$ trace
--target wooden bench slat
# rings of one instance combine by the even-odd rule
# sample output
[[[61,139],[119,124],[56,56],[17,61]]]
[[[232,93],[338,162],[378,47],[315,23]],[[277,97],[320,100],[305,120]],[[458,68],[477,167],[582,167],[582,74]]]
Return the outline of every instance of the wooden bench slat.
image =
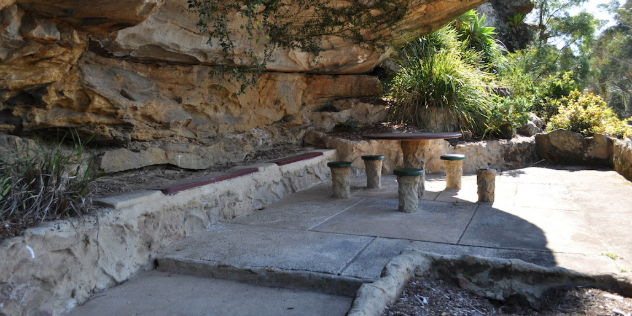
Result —
[[[242,176],[253,173],[258,171],[258,168],[249,168],[245,169],[241,169],[220,173],[198,178],[185,180],[183,181],[167,184],[160,187],[151,189],[152,190],[158,190],[167,195],[172,195],[179,192],[201,186],[225,180]]]
[[[322,152],[308,152],[310,153],[306,153],[294,156],[287,157],[274,160],[270,161],[280,166],[284,165],[303,160],[305,160],[321,156],[324,154]]]

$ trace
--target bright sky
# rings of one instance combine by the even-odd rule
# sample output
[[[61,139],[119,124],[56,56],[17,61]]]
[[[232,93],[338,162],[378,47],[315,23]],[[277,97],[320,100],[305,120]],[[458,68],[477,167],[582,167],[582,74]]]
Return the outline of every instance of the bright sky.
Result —
[[[603,4],[607,4],[612,0],[588,0],[583,6],[575,8],[569,11],[569,15],[575,15],[584,10],[588,12],[593,14],[597,19],[607,21],[611,24],[609,26],[615,23],[612,16],[610,16],[608,12],[598,7],[598,5]],[[537,16],[535,16],[535,12],[532,13],[528,19],[532,23],[537,20]],[[619,0],[620,3],[626,0]]]
[[[614,20],[612,16],[605,10],[598,7],[601,4],[608,4],[612,0],[590,0],[580,7],[575,8],[569,11],[569,15],[575,15],[579,13],[584,10],[594,15],[597,19],[602,20],[607,22],[602,28],[597,30],[597,35],[601,33],[601,31],[610,26],[614,24]],[[558,38],[556,43],[554,40],[556,39],[549,39],[551,44],[558,46],[558,48],[562,48],[565,44],[564,40]],[[536,17],[532,11],[531,18],[531,23],[534,23]],[[626,0],[618,0],[620,4]]]
[[[606,4],[610,2],[610,0],[590,0],[584,4],[581,8],[574,9],[569,12],[572,16],[584,10],[593,14],[597,19],[606,21],[610,24],[605,27],[615,24],[613,18],[607,11],[597,7],[601,4]],[[625,0],[619,0],[620,3]]]

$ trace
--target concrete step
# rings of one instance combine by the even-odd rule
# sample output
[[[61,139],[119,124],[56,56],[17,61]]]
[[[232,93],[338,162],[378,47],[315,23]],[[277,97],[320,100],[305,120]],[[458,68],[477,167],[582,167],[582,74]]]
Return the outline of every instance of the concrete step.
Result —
[[[198,233],[171,245],[155,255],[155,264],[158,270],[166,272],[186,274],[232,280],[253,284],[278,287],[288,287],[338,295],[353,296],[362,283],[374,281],[372,279],[344,276],[343,272],[353,261],[375,238],[371,237],[316,232],[226,223],[220,223],[203,232]]]
[[[353,298],[345,296],[339,296],[299,290],[267,287],[259,286],[232,281],[155,271],[147,271],[119,286],[94,295],[87,303],[74,309],[67,315],[72,316],[88,315],[95,316],[126,315],[140,315],[165,316],[170,315],[202,316],[217,315],[248,316],[252,315],[271,316],[311,315],[316,316],[344,316],[351,304]]]

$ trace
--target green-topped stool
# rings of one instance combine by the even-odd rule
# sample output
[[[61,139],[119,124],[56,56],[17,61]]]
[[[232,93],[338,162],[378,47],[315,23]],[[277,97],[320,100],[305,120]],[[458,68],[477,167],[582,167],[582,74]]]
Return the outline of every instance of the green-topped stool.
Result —
[[[463,160],[465,159],[465,155],[459,154],[448,154],[440,156],[440,159],[443,160],[446,168],[446,189],[454,189],[461,190],[461,180],[463,172]]]
[[[327,165],[331,169],[333,186],[333,197],[338,198],[349,198],[351,194],[350,193],[350,182],[351,168],[354,164],[352,162],[344,161],[335,161],[333,162],[328,162]]]
[[[421,180],[424,173],[424,169],[408,168],[394,170],[394,174],[397,175],[398,187],[399,205],[398,210],[403,212],[412,213],[417,212],[419,207],[419,201],[418,188]]]
[[[367,188],[381,188],[381,175],[382,163],[385,158],[385,155],[365,155],[361,157],[363,160],[365,165],[365,169],[367,177]]]

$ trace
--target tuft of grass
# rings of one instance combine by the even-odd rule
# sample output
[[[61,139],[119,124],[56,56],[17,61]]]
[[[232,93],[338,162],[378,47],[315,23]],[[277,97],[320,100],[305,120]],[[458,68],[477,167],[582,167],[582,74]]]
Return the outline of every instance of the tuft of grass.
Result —
[[[614,260],[618,259],[619,258],[621,257],[619,256],[618,255],[614,253],[609,252],[607,253],[602,253],[602,255],[606,256]]]
[[[84,147],[91,137],[83,142],[75,132],[70,134],[75,145],[69,151],[63,147],[64,138],[51,148],[47,148],[40,144],[36,148],[16,149],[10,153],[0,157],[0,221],[23,222],[31,223],[83,215],[89,210],[91,191],[89,185],[98,176],[92,171],[93,157],[86,157]]]
[[[617,267],[621,273],[627,273],[631,271],[627,268],[622,266],[617,265]]]
[[[464,50],[461,43],[457,38],[456,31],[450,27],[446,27],[408,44],[399,50],[395,59],[400,66],[400,70],[393,79],[389,97],[396,101],[391,114],[393,119],[412,122],[423,129],[425,118],[433,114],[427,108],[434,108],[443,113],[443,120],[453,121],[462,130],[470,130],[478,134],[483,134],[491,100],[491,91],[495,81],[494,75],[481,70],[476,65],[476,61],[481,59],[480,53],[472,50]]]

